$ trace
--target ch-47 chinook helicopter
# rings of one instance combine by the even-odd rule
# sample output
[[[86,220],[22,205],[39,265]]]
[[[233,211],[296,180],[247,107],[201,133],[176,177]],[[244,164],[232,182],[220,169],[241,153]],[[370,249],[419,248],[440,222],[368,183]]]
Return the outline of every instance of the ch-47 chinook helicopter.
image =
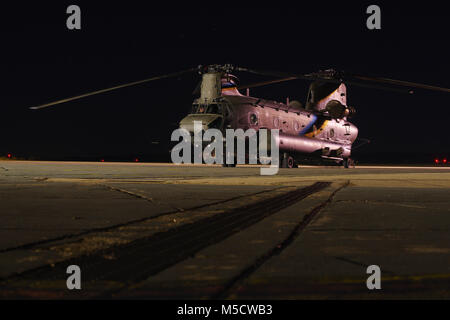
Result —
[[[353,145],[358,135],[358,128],[347,120],[357,111],[352,107],[347,105],[347,89],[345,83],[358,86],[413,93],[412,88],[417,88],[448,92],[450,89],[393,79],[344,74],[331,69],[307,74],[295,74],[256,70],[227,65],[207,65],[116,86],[29,108],[40,109],[86,97],[148,82],[167,78],[178,77],[184,74],[198,72],[202,78],[199,86],[200,96],[193,102],[191,112],[179,122],[179,126],[193,134],[195,121],[201,121],[203,130],[210,128],[220,129],[222,133],[226,129],[264,129],[279,129],[277,141],[281,156],[280,167],[293,168],[299,156],[316,157],[337,162],[348,168]],[[283,103],[249,96],[248,89],[297,79],[312,81],[309,90],[305,106],[297,101]],[[239,86],[234,72],[246,72],[258,75],[274,77],[277,79],[252,84]],[[374,82],[408,88],[404,90],[379,86]],[[239,89],[247,89],[247,95],[240,94]]]

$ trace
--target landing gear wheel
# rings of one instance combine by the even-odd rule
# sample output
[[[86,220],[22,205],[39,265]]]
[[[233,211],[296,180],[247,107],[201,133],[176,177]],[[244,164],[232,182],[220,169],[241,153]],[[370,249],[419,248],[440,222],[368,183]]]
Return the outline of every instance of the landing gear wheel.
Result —
[[[294,168],[295,164],[295,162],[293,158],[294,157],[289,156],[287,159],[287,167],[290,168]]]
[[[282,160],[280,164],[280,167],[283,168],[294,168],[295,164],[295,161],[293,157],[285,153],[283,156]]]
[[[348,165],[349,167],[353,167],[354,169],[355,165],[355,161],[353,159],[349,158],[348,161]]]
[[[343,163],[342,163],[344,167],[345,168],[349,168],[349,165],[351,165],[352,161],[350,158],[344,158],[343,161]]]

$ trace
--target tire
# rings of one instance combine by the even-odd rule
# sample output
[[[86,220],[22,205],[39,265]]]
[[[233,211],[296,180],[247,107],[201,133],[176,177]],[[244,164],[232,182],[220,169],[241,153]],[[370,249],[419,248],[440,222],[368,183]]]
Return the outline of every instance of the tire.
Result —
[[[353,159],[349,158],[348,160],[348,164],[350,168],[351,167],[355,168],[355,161]]]
[[[344,168],[349,168],[349,159],[348,158],[344,158],[343,160],[343,164]]]
[[[282,159],[279,166],[281,168],[294,168],[295,166],[295,161],[293,157],[286,154],[285,154]]]
[[[293,158],[294,157],[289,156],[287,159],[287,168],[294,168],[295,164],[295,162]]]

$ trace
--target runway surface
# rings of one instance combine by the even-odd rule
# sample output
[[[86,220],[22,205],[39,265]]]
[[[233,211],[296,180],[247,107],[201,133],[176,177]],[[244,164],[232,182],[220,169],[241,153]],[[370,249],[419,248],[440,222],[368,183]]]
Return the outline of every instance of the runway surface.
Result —
[[[259,167],[249,166],[222,168],[218,166],[127,163],[0,161],[0,298],[63,298],[238,299],[311,299],[450,298],[450,167],[359,167],[348,169],[336,167],[302,167],[294,169],[281,169],[275,176],[261,176]],[[82,290],[67,290],[68,265],[78,265],[81,270]],[[378,265],[381,271],[381,290],[369,290],[366,284],[369,265]]]

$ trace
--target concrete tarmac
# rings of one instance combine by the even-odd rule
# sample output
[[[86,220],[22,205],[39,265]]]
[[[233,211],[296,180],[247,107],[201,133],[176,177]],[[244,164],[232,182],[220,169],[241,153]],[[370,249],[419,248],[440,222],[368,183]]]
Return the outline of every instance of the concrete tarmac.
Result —
[[[350,169],[306,166],[294,169],[281,169],[275,176],[261,176],[258,166],[239,166],[235,168],[223,168],[218,166],[135,163],[0,161],[0,297],[4,299],[17,298],[65,298],[234,299],[356,299],[421,299],[450,297],[450,167],[358,167]],[[82,271],[82,290],[68,290],[66,267],[72,264],[79,265]],[[367,286],[367,267],[377,265],[381,273],[381,289],[369,290]]]

